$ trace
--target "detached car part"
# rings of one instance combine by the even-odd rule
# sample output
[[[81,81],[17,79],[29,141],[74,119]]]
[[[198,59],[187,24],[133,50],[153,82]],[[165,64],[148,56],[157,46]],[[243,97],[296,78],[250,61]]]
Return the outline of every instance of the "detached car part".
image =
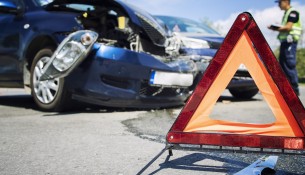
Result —
[[[43,81],[58,78],[62,78],[66,76],[77,66],[86,58],[91,50],[93,45],[96,41],[99,35],[95,32],[87,30],[82,30],[70,34],[67,38],[66,37],[58,47],[51,58],[42,70],[42,74],[38,80]]]

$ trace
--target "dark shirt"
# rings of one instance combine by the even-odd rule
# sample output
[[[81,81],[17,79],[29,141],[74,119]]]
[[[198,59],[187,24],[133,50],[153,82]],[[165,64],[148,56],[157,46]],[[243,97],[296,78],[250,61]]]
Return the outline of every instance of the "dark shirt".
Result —
[[[291,11],[291,13],[289,14],[287,22],[290,22],[297,23],[299,19],[299,13],[296,11]]]

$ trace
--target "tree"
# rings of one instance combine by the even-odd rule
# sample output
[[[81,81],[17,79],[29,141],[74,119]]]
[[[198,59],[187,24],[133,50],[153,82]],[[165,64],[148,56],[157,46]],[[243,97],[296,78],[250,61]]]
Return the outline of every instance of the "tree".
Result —
[[[297,54],[297,67],[298,75],[299,77],[304,79],[305,77],[305,48],[300,48],[302,49],[298,49]]]
[[[301,79],[305,79],[305,48],[301,48],[297,50],[297,65],[298,77]],[[279,57],[279,48],[275,50],[274,53],[277,58]]]

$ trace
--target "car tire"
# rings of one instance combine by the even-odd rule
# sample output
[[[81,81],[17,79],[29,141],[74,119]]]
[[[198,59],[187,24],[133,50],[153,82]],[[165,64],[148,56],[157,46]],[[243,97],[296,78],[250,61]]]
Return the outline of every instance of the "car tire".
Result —
[[[258,93],[260,91],[257,89],[241,89],[236,88],[232,89],[229,89],[229,91],[235,98],[242,99],[250,99]]]
[[[53,80],[40,81],[39,78],[41,75],[41,71],[51,57],[55,49],[51,48],[45,48],[40,50],[36,55],[32,63],[31,70],[31,91],[33,98],[35,102],[41,110],[48,111],[63,111],[67,105],[70,98],[70,96],[65,87],[65,82],[64,78],[57,78]]]

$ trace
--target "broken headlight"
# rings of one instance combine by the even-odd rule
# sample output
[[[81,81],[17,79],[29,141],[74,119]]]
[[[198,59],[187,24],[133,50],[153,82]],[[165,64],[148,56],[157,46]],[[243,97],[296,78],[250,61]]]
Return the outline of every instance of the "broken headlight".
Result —
[[[95,32],[87,30],[82,30],[70,34],[67,38],[65,38],[55,51],[50,60],[43,69],[42,75],[39,79],[42,81],[50,79],[58,78],[67,76],[77,65],[83,61],[83,60],[88,54],[99,35]]]

